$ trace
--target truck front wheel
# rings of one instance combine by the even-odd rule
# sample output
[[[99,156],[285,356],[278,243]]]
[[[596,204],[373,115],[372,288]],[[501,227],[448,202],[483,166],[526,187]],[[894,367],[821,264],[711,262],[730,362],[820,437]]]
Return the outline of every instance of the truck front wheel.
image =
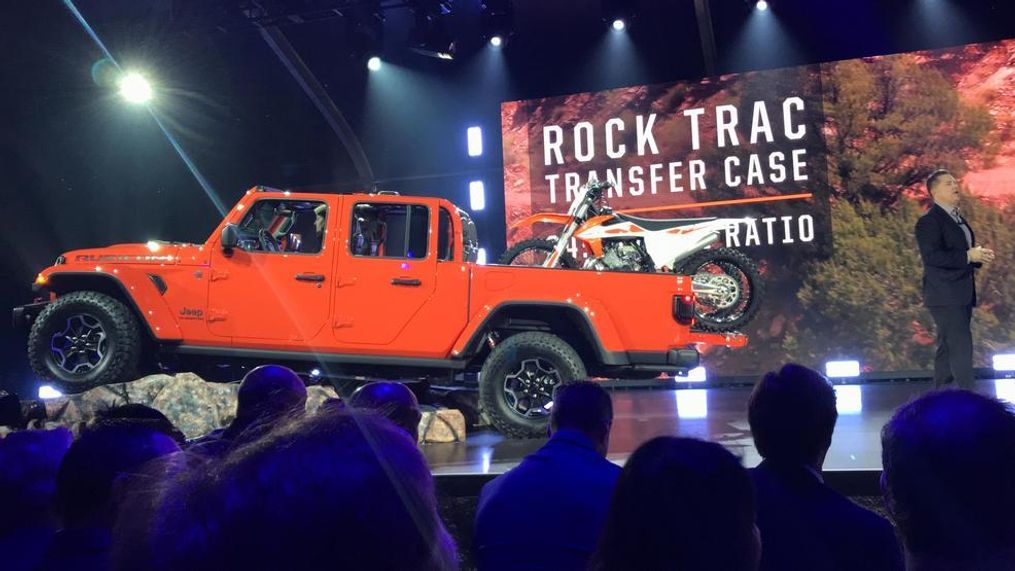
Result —
[[[95,291],[80,291],[61,296],[45,307],[32,324],[28,342],[28,357],[33,370],[40,378],[52,380],[62,391],[74,393],[105,384],[132,380],[140,358],[142,345],[137,321],[130,309],[117,299]]]
[[[526,332],[509,337],[494,348],[487,359],[480,373],[480,402],[495,428],[506,436],[520,438],[545,437],[550,412],[557,388],[564,384],[585,378],[586,370],[578,354],[571,346],[555,335],[539,332]]]

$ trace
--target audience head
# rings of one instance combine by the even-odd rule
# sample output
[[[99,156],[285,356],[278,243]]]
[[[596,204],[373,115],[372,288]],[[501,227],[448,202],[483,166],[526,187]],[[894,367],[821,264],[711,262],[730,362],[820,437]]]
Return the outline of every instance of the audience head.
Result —
[[[73,437],[69,430],[63,427],[52,430],[33,430],[14,432],[0,440],[0,537],[20,527],[48,527],[55,526],[53,506],[57,471],[64,456],[71,445]]]
[[[285,418],[302,413],[305,409],[307,394],[306,386],[296,373],[286,367],[278,365],[263,365],[253,369],[245,375],[238,391],[236,422],[243,426]]]
[[[152,407],[137,403],[131,403],[113,407],[97,414],[97,418],[90,422],[85,429],[92,429],[98,426],[128,423],[141,426],[145,426],[169,436],[182,446],[186,441],[185,435],[160,411]]]
[[[670,569],[739,571],[756,569],[760,555],[760,541],[755,524],[754,492],[747,472],[736,457],[718,444],[685,438],[657,437],[640,446],[628,460],[619,478],[594,561],[594,568],[606,570],[623,569],[655,570]]]
[[[816,371],[797,364],[789,363],[778,370],[766,373],[756,385],[750,397],[748,407],[748,420],[757,450],[762,457],[772,462],[811,466],[820,470],[825,455],[831,443],[834,427],[838,417],[835,392],[827,379]]]
[[[358,387],[349,398],[348,406],[357,409],[365,409],[372,410],[387,418],[410,435],[414,441],[418,441],[418,429],[422,414],[416,397],[408,387],[402,383],[389,381],[378,381],[369,383]]]
[[[235,450],[222,461],[169,484],[161,500],[152,527],[151,560],[166,569],[217,570],[225,568],[310,569],[442,569],[455,566],[454,547],[437,514],[433,480],[423,456],[404,431],[378,415],[349,411],[329,411],[301,418]]]
[[[613,408],[610,396],[598,383],[591,381],[579,381],[562,385],[557,389],[551,411],[549,426],[551,434],[561,429],[576,430],[590,438],[596,445],[599,452],[605,456],[609,443],[609,437],[613,419]]]
[[[986,569],[1015,567],[1015,494],[1015,412],[1000,401],[967,391],[952,390],[931,393],[898,409],[882,430],[883,480],[887,502],[901,533],[907,552],[918,560],[954,563],[955,567]]]
[[[56,481],[56,507],[65,527],[108,527],[112,525],[115,513],[114,486],[120,478],[136,473],[149,461],[179,451],[180,447],[172,437],[144,422],[123,420],[106,425],[99,424],[82,432],[81,436],[70,447],[59,468]]]

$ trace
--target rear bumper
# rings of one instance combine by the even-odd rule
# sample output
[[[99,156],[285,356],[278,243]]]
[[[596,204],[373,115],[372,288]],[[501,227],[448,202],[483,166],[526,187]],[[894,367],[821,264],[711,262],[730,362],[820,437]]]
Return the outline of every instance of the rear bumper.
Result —
[[[12,327],[14,331],[27,333],[30,329],[32,324],[41,311],[48,305],[49,301],[44,301],[16,307],[12,308]]]
[[[671,349],[665,352],[642,352],[634,351],[626,353],[629,368],[645,371],[656,371],[663,372],[684,369],[692,369],[700,365],[700,356],[697,350],[692,348],[684,349]]]

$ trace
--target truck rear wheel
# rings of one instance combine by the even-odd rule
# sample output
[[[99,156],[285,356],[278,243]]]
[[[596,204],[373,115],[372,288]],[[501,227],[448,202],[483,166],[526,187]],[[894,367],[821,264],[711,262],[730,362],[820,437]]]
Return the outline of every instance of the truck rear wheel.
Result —
[[[75,393],[104,384],[133,380],[140,359],[142,346],[138,323],[130,309],[117,299],[95,291],[78,291],[59,297],[43,309],[32,324],[28,342],[29,361],[35,373],[41,378],[51,380],[64,392]]]
[[[558,386],[585,378],[586,370],[577,352],[567,343],[555,335],[539,332],[526,332],[509,337],[494,348],[482,368],[479,384],[480,402],[495,428],[506,436],[518,438],[533,438],[545,436],[551,407]]]

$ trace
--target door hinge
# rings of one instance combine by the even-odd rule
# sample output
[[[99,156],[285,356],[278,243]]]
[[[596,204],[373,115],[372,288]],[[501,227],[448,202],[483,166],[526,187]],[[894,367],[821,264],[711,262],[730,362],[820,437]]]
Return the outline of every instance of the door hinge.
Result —
[[[215,271],[213,270],[210,277],[211,282],[227,279],[229,276],[229,272],[219,271]]]

